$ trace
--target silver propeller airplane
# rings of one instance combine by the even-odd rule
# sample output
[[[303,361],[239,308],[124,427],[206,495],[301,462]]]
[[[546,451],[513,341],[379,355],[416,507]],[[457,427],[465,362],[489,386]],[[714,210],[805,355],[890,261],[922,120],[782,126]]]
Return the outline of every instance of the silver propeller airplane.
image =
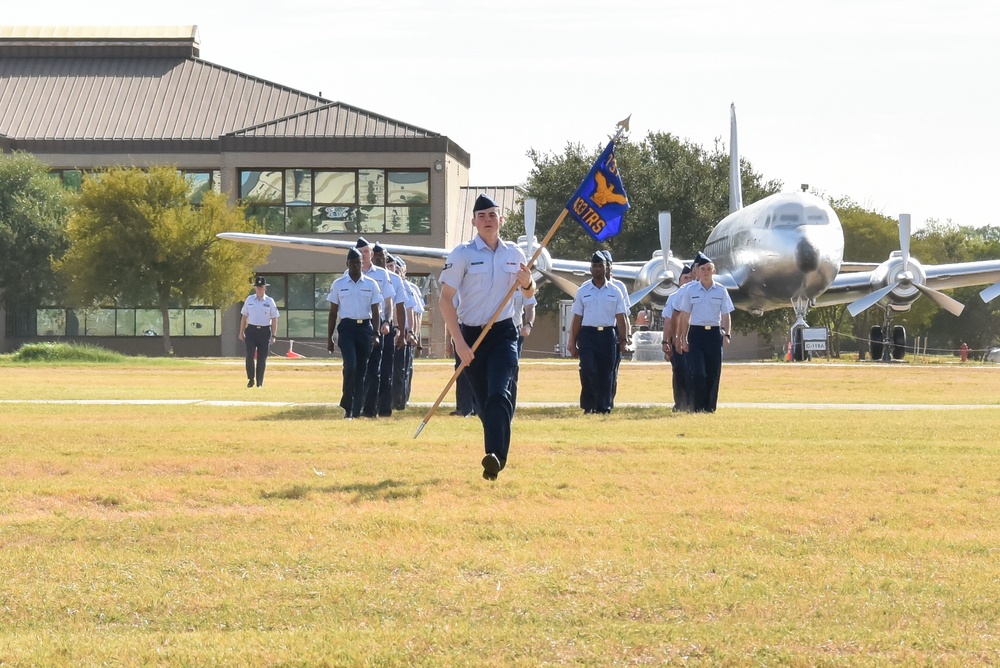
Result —
[[[900,360],[906,347],[903,327],[891,327],[893,313],[907,311],[921,293],[949,312],[960,316],[964,306],[940,290],[995,283],[979,294],[986,303],[1000,295],[1000,260],[924,265],[910,255],[910,215],[899,216],[900,248],[881,263],[853,263],[843,261],[844,235],[839,217],[824,199],[803,191],[773,194],[745,207],[742,203],[735,108],[731,107],[730,174],[730,213],[711,231],[703,251],[716,263],[716,279],[728,289],[736,307],[758,316],[769,310],[792,307],[796,317],[790,332],[801,360],[801,333],[809,307],[847,304],[852,317],[877,304],[885,311],[884,326],[871,328],[871,350],[873,359],[891,355]],[[668,212],[659,213],[660,247],[647,262],[615,263],[614,277],[632,283],[630,306],[645,300],[661,310],[668,296],[676,290],[684,262],[670,252],[671,218]],[[556,259],[543,248],[533,269],[537,280],[547,279],[572,297],[589,274],[590,262]],[[219,238],[282,247],[290,247],[342,254],[355,243],[330,239],[235,233],[222,233]],[[391,253],[444,261],[450,249],[382,244]],[[524,204],[526,234],[517,241],[529,258],[539,243],[534,235],[535,201],[528,198]]]

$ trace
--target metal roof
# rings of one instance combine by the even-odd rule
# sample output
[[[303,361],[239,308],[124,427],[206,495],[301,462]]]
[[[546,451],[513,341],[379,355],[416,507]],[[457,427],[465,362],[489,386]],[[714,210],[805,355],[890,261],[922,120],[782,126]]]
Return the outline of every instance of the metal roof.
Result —
[[[232,132],[232,136],[277,137],[359,137],[420,138],[440,137],[440,134],[407,124],[340,102],[334,102],[327,105]]]
[[[0,137],[10,146],[36,152],[87,151],[93,141],[128,152],[218,151],[220,146],[240,150],[342,151],[361,150],[446,152],[468,166],[469,155],[444,135],[194,58],[189,51],[198,45],[196,26],[171,28],[80,28],[20,27],[0,29]],[[170,52],[170,57],[154,56],[165,50]]]
[[[195,59],[31,58],[0,58],[0,132],[15,140],[32,139],[88,140],[217,139],[220,135],[324,104],[327,100]]]

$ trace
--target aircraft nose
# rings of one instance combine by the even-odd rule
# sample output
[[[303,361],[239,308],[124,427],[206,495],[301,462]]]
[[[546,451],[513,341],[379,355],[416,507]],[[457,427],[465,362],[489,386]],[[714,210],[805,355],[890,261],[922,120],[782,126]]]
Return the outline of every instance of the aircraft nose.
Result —
[[[801,238],[796,247],[795,256],[797,266],[801,272],[807,274],[816,271],[819,266],[820,254],[818,248],[805,238]]]

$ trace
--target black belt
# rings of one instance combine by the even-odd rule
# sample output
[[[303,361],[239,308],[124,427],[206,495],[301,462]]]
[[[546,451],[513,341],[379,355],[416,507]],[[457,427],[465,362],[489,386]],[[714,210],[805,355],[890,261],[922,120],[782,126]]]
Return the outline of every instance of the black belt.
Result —
[[[270,325],[261,326],[259,325],[248,325],[248,327],[251,327],[257,329],[270,329]]]
[[[717,330],[721,328],[718,326],[702,325],[693,325],[691,326],[696,329],[713,330]]]
[[[348,322],[352,322],[359,325],[372,322],[370,318],[366,319],[364,319],[346,318],[348,319],[344,319]]]
[[[513,326],[513,322],[512,318],[507,318],[495,321],[493,326],[498,326],[509,325]],[[460,327],[471,329],[475,329],[482,330],[486,325],[469,325],[460,323]]]
[[[615,325],[607,325],[603,326],[582,326],[582,329],[587,329],[596,331],[601,332],[607,329],[611,329],[615,328]]]

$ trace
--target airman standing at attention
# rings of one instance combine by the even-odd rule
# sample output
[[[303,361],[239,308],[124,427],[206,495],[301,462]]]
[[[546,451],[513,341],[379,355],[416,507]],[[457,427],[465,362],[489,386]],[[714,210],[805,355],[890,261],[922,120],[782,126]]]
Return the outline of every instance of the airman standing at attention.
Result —
[[[386,254],[386,268],[401,279],[400,289],[404,294],[404,320],[398,328],[401,333],[393,357],[392,408],[396,410],[404,410],[408,401],[415,344],[416,340],[413,333],[416,320],[416,309],[423,310],[422,299],[416,286],[405,279],[405,263],[402,258]],[[402,341],[402,348],[398,345]]]
[[[483,425],[485,455],[482,461],[483,478],[494,481],[506,464],[510,445],[513,410],[510,394],[510,380],[517,366],[517,331],[513,323],[513,306],[507,295],[511,288],[522,289],[526,298],[534,295],[536,285],[526,266],[524,254],[516,244],[502,240],[499,235],[503,220],[498,204],[486,195],[480,195],[474,205],[472,222],[477,232],[476,237],[451,251],[440,276],[441,290],[439,306],[449,333],[453,339],[456,354],[466,367],[462,372],[469,377],[477,412]],[[495,314],[496,318],[474,353],[471,348]]]
[[[675,307],[685,286],[691,284],[693,277],[691,265],[684,265],[678,282],[679,286],[677,290],[669,296],[663,310],[662,349],[670,361],[672,370],[673,412],[690,412],[690,401],[687,388],[688,382],[685,355],[677,348],[676,343],[678,336],[678,324],[680,320],[680,313]]]
[[[248,297],[245,301],[241,311],[241,321],[239,339],[245,342],[246,354],[245,360],[246,374],[248,379],[247,388],[262,387],[270,344],[274,342],[275,338],[279,313],[273,298],[266,295],[267,282],[263,276],[257,276],[254,282],[255,294]]]
[[[585,413],[610,413],[612,409],[612,386],[616,356],[625,345],[627,305],[620,291],[608,283],[605,273],[607,267],[605,258],[599,251],[592,255],[591,268],[592,279],[582,284],[578,290],[572,307],[573,317],[568,343],[571,356],[580,360],[579,369],[583,396],[590,399],[580,402]]]
[[[679,327],[681,338],[679,347],[684,354],[690,380],[691,405],[694,412],[715,412],[716,408],[722,367],[723,348],[731,339],[731,313],[735,308],[726,288],[714,280],[715,264],[700,251],[692,264],[698,280],[684,289],[675,308],[681,312]]]
[[[614,404],[614,399],[617,393],[617,383],[620,364],[623,356],[631,342],[632,333],[631,326],[631,320],[628,315],[630,307],[628,287],[623,282],[618,279],[614,278],[612,265],[613,263],[612,255],[610,250],[605,249],[599,252],[606,258],[606,280],[613,287],[617,288],[623,296],[626,307],[626,326],[623,345],[620,345],[616,350],[616,355],[612,385],[612,408]]]
[[[328,351],[333,353],[335,326],[343,360],[343,387],[340,405],[344,410],[346,420],[361,416],[364,400],[365,369],[368,357],[380,336],[373,324],[379,321],[379,307],[382,299],[376,282],[362,273],[362,256],[357,249],[349,249],[347,256],[348,271],[333,281],[327,299],[330,304],[327,343]],[[338,315],[341,321],[337,325]]]
[[[392,287],[392,314],[390,318],[390,332],[387,337],[388,344],[381,348],[380,373],[376,403],[376,412],[379,417],[390,417],[392,413],[392,392],[395,367],[395,353],[406,345],[403,332],[406,317],[405,309],[412,306],[412,302],[400,276],[387,268],[387,252],[377,241],[372,248],[372,264],[385,270]]]
[[[383,346],[392,348],[393,340],[391,335],[395,292],[386,270],[372,263],[373,249],[364,237],[359,237],[355,245],[362,257],[362,271],[378,284],[382,298],[380,322],[376,328],[380,335],[379,343],[371,350],[368,358],[365,375],[364,404],[361,417],[376,418]]]

